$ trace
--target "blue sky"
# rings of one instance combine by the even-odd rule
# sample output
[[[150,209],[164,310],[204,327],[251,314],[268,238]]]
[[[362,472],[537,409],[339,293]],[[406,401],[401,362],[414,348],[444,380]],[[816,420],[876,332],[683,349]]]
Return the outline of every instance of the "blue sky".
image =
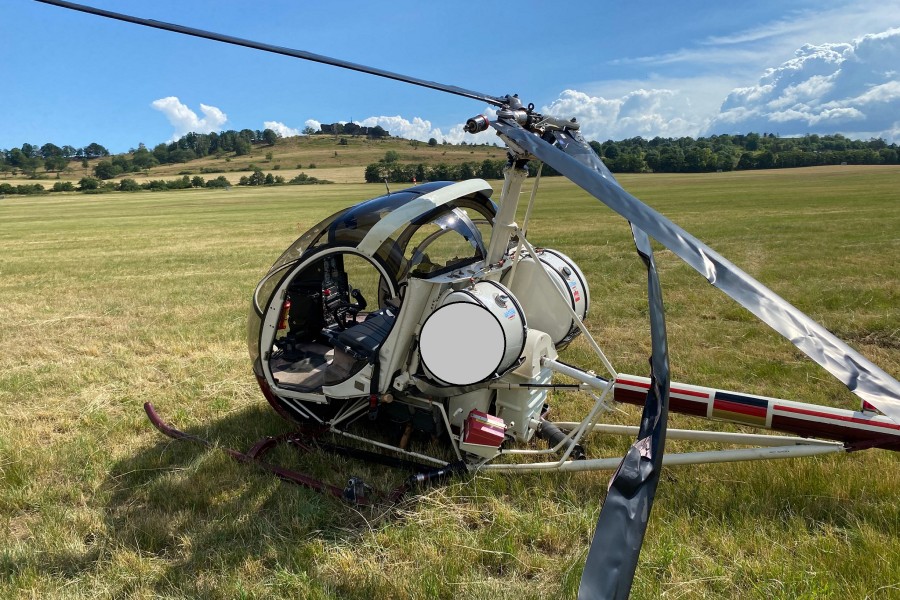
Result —
[[[84,0],[94,6],[328,55],[495,95],[515,93],[541,110],[564,117],[578,116],[589,139],[771,132],[781,135],[840,133],[865,139],[876,135],[900,143],[900,5],[893,0],[718,2],[699,1],[623,3],[606,1],[487,3],[480,2],[354,1],[305,2],[297,0],[156,0],[152,2]],[[460,124],[487,108],[478,102],[352,72],[78,13],[28,0],[4,0],[0,6],[0,36],[5,51],[0,70],[6,89],[0,100],[0,149],[48,142],[79,147],[95,141],[118,153],[143,143],[151,146],[189,131],[271,127],[288,134],[315,122],[353,121],[383,126],[397,136],[465,140]]]

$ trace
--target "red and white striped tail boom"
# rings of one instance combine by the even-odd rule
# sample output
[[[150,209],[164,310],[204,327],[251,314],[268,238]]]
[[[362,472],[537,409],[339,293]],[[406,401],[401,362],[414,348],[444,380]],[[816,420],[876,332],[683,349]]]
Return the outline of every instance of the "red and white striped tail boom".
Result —
[[[811,438],[817,438],[842,442],[850,449],[879,448],[900,451],[900,425],[886,417],[868,410],[854,411],[718,389],[673,382],[670,387],[670,410],[679,413],[759,427]],[[616,401],[643,406],[650,383],[650,378],[620,374],[615,379],[614,396]]]

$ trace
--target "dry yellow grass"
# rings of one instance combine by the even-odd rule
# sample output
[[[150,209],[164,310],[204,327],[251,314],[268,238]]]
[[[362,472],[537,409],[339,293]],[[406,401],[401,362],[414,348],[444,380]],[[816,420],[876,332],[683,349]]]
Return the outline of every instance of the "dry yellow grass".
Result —
[[[300,172],[337,183],[363,183],[365,165],[379,161],[389,151],[398,152],[402,163],[451,164],[474,161],[479,163],[486,159],[496,160],[505,158],[505,149],[493,146],[473,146],[439,145],[431,148],[425,143],[399,139],[371,140],[346,136],[328,136],[319,135],[279,139],[275,146],[254,145],[250,154],[243,156],[209,156],[186,163],[165,164],[152,168],[147,172],[124,174],[113,179],[117,181],[129,177],[141,182],[153,179],[171,179],[188,170],[193,175],[200,175],[207,179],[223,175],[235,184],[241,176],[251,174],[250,164],[267,172],[282,175],[289,179]],[[83,167],[80,160],[71,161],[68,168],[60,174],[39,172],[36,180],[28,179],[21,175],[0,174],[0,183],[20,184],[25,183],[39,183],[49,188],[57,181],[69,181],[76,183],[83,177],[92,175],[95,166],[101,159],[90,159],[87,167]],[[341,137],[347,140],[347,145],[339,144]],[[271,152],[272,160],[265,158]]]

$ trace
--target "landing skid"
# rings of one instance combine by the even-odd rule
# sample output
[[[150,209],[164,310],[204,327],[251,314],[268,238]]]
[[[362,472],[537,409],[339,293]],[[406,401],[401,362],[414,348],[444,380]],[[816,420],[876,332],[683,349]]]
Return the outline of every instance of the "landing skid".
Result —
[[[273,437],[268,436],[260,440],[246,452],[217,446],[208,440],[182,431],[165,422],[149,402],[144,404],[145,411],[151,423],[163,434],[173,439],[187,441],[209,448],[218,448],[236,461],[257,467],[283,480],[342,500],[358,506],[369,506],[377,504],[392,504],[400,501],[410,492],[428,483],[446,479],[466,470],[465,464],[451,463],[436,469],[407,460],[355,448],[329,443],[320,439],[328,430],[324,428],[306,428]],[[358,477],[350,477],[345,488],[326,483],[303,473],[278,466],[262,460],[265,455],[282,444],[287,444],[302,452],[320,450],[347,457],[391,467],[413,473],[403,483],[386,493],[373,489]]]

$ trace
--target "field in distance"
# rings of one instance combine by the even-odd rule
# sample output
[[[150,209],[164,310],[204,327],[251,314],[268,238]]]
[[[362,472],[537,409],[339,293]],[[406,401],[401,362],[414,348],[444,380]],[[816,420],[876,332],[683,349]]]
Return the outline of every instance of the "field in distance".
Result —
[[[505,159],[505,148],[491,145],[444,145],[430,146],[426,143],[396,138],[376,140],[349,136],[313,135],[278,139],[274,146],[254,143],[250,154],[242,156],[224,155],[220,157],[210,156],[184,163],[164,164],[141,172],[124,174],[113,179],[132,178],[140,183],[154,179],[172,179],[186,173],[210,179],[223,175],[236,186],[241,176],[250,175],[255,167],[282,176],[289,180],[302,172],[310,176],[339,183],[363,183],[365,167],[382,159],[388,151],[397,152],[401,163],[424,163],[431,166],[441,163],[481,162],[486,159],[496,160]],[[71,181],[76,184],[82,177],[92,176],[97,163],[104,159],[90,159],[85,168],[79,160],[72,160],[57,180],[56,173],[38,172],[39,179],[26,178],[23,174],[14,177],[7,173],[0,173],[0,183],[22,184],[27,183],[39,183],[48,189],[57,181]]]
[[[141,405],[149,400],[174,424],[228,447],[247,449],[259,438],[288,431],[259,393],[247,358],[246,315],[254,285],[289,243],[319,220],[350,204],[383,193],[383,185],[334,185],[142,193],[68,194],[0,199],[0,557],[0,597],[7,598],[461,598],[574,598],[609,473],[466,477],[429,490],[391,510],[356,510],[236,463],[222,453],[164,439],[146,420]],[[882,450],[808,459],[672,468],[663,473],[631,598],[894,598],[900,583],[900,456]],[[623,186],[705,241],[851,344],[895,377],[900,376],[900,167],[836,167],[691,175],[622,175]],[[858,403],[842,386],[663,249],[657,253],[666,305],[673,379],[850,408]],[[646,375],[649,352],[645,273],[625,222],[563,178],[545,178],[528,234],[533,244],[563,250],[583,268],[591,286],[592,307],[586,323],[619,371]],[[273,459],[343,486],[352,474],[385,489],[404,476],[320,455],[303,458],[284,450]],[[553,419],[565,420],[584,408],[583,397],[553,394]],[[590,456],[620,456],[629,442],[597,436],[586,445]],[[735,430],[732,426],[673,416],[671,426]],[[582,340],[563,352],[562,360],[582,364],[590,354]],[[611,422],[636,424],[639,413],[628,406],[607,416]],[[667,451],[707,448],[672,441]],[[374,160],[385,153],[376,143]]]

